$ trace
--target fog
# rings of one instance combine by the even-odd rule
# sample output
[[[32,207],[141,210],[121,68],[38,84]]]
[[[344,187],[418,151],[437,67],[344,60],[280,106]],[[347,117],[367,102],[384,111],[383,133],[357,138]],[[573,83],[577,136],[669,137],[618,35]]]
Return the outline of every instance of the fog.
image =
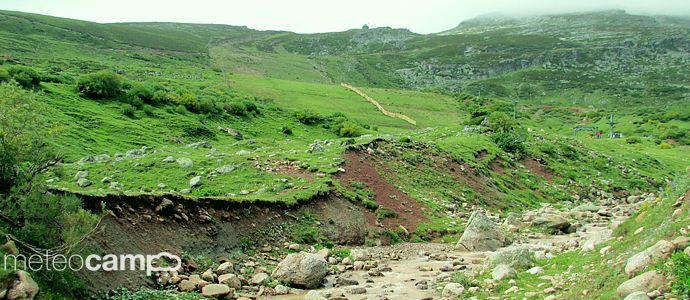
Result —
[[[152,0],[148,1],[134,0],[0,0],[0,9],[30,12],[106,23],[111,22],[132,22],[159,21],[240,25],[263,30],[286,30],[304,33],[339,31],[361,27],[364,23],[373,26],[389,26],[399,28],[407,28],[419,33],[433,33],[453,28],[460,22],[480,15],[496,13],[516,16],[563,13],[611,9],[623,9],[632,14],[690,15],[690,0],[579,0],[575,1],[545,0],[434,0],[419,1],[407,0],[360,0],[338,1],[316,0],[245,0],[239,1],[217,0],[174,1],[168,0]]]

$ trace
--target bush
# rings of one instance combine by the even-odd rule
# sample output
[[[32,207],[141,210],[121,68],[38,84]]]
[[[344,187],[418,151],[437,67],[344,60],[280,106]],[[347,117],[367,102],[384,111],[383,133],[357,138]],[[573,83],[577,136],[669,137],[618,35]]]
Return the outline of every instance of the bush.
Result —
[[[126,116],[130,117],[134,117],[136,109],[135,107],[129,104],[124,104],[121,109],[121,113]]]
[[[175,107],[174,112],[180,114],[185,114],[187,113],[187,109],[183,106],[181,105],[179,105]]]
[[[40,76],[38,72],[31,68],[22,66],[11,66],[7,71],[10,77],[16,81],[19,85],[25,88],[32,88],[40,84]]]
[[[494,142],[500,148],[505,151],[510,153],[517,154],[525,153],[526,148],[525,144],[527,137],[526,133],[522,130],[512,130],[508,132],[500,132],[492,134],[491,137]]]
[[[636,144],[641,142],[640,138],[638,137],[630,137],[626,139],[626,143],[631,144]]]
[[[140,84],[134,84],[130,90],[127,93],[128,98],[136,98],[140,99],[145,103],[154,105],[159,103],[155,100],[161,100],[154,98],[154,93],[150,87],[146,85]]]
[[[242,103],[233,102],[231,103],[226,103],[224,106],[224,110],[228,113],[238,116],[245,116],[247,113],[247,107]]]
[[[200,112],[206,114],[218,114],[222,111],[217,110],[215,105],[212,101],[208,99],[205,99],[200,101],[199,108]]]
[[[77,90],[82,94],[89,98],[94,99],[110,98],[120,94],[122,91],[122,81],[119,75],[106,70],[86,75],[80,78],[77,83]]]
[[[337,130],[337,134],[342,137],[356,137],[361,135],[361,131],[359,126],[357,124],[350,122],[346,122],[341,124]]]
[[[173,101],[174,98],[173,95],[163,90],[158,90],[153,93],[151,101],[152,101],[152,104],[165,104]]]
[[[666,143],[661,143],[660,145],[660,149],[670,149],[673,147],[670,144]]]
[[[304,124],[309,125],[318,123],[322,121],[323,121],[323,117],[319,114],[316,112],[306,109],[308,110],[301,110],[296,112],[295,115],[298,121]]]
[[[3,69],[0,69],[0,83],[7,82],[11,79],[11,78],[7,70]]]
[[[242,103],[245,107],[247,112],[252,113],[252,112],[259,113],[259,110],[257,106],[254,102],[248,101],[243,101]]]
[[[662,269],[667,273],[671,274],[673,278],[672,288],[680,294],[690,296],[690,256],[682,252],[675,252],[667,262]]]
[[[284,126],[280,128],[280,131],[284,134],[288,135],[292,135],[293,133],[292,129],[290,127]]]
[[[215,138],[215,133],[202,124],[197,124],[195,125],[189,126],[184,128],[183,130],[185,134],[186,135],[190,137],[198,137]]]
[[[149,116],[153,116],[155,115],[153,106],[148,105],[144,105],[143,108],[144,113]]]

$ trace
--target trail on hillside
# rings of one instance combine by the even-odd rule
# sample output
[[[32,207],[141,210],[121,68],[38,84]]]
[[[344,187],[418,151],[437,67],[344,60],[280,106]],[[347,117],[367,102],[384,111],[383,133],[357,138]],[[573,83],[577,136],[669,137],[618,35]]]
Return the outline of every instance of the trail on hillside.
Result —
[[[374,99],[359,89],[353,86],[349,85],[345,83],[341,83],[341,86],[350,90],[356,93],[367,100],[369,102],[375,105],[377,109],[387,116],[401,119],[413,125],[417,125],[416,121],[403,114],[391,112],[387,110],[382,106]]]

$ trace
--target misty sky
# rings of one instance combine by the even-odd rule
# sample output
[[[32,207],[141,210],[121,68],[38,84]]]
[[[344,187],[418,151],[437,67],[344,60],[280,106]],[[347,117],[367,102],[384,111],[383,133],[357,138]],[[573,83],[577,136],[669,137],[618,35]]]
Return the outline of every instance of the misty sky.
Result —
[[[340,1],[318,0],[196,0],[192,1],[172,0],[0,0],[0,10],[15,10],[106,23],[110,22],[161,21],[242,25],[257,29],[287,30],[303,33],[341,31],[369,24],[376,27],[385,26],[410,29],[419,33],[433,33],[453,28],[462,20],[489,13],[534,14],[586,11],[616,8],[625,9],[630,13],[649,14],[690,15],[690,0],[466,0],[354,0]]]

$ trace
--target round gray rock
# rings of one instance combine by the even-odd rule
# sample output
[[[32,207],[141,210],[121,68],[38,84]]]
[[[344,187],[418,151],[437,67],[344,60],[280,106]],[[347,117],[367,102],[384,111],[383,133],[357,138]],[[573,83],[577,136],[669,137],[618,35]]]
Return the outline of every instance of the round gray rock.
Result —
[[[288,283],[293,286],[311,289],[316,288],[320,286],[327,273],[327,264],[324,258],[320,255],[301,252],[290,254],[279,263],[272,276],[274,279],[281,280]]]

